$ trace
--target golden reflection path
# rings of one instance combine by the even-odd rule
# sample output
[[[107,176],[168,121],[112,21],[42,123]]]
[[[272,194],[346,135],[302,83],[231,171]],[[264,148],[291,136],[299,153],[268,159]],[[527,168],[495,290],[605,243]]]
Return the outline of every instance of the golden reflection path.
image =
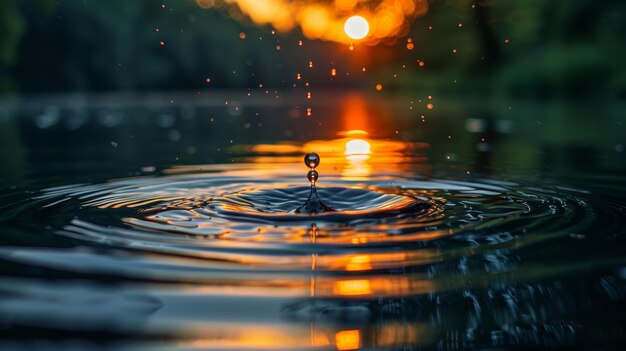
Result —
[[[323,140],[312,140],[302,144],[287,143],[261,144],[235,147],[233,151],[242,151],[254,153],[254,157],[242,160],[257,164],[261,167],[278,163],[282,164],[284,170],[294,172],[296,167],[300,168],[302,155],[312,151],[319,154],[322,160],[317,169],[322,178],[329,176],[339,176],[343,180],[362,180],[369,179],[375,171],[377,179],[381,179],[386,175],[392,175],[396,176],[404,173],[430,175],[430,167],[425,152],[431,145],[421,142],[413,142],[396,140],[375,135],[372,131],[376,131],[381,123],[386,123],[373,116],[368,107],[366,98],[360,94],[348,94],[343,103],[339,117],[344,130],[336,132],[336,138]]]
[[[348,350],[368,349],[374,347],[391,347],[405,345],[427,344],[433,340],[433,333],[424,325],[412,322],[404,323],[390,321],[377,325],[355,326],[347,328],[325,324],[309,328],[302,328],[297,324],[290,324],[286,323],[261,325],[257,324],[214,323],[190,324],[179,332],[180,336],[196,336],[182,342],[178,345],[189,349],[243,349],[252,348],[256,350],[303,350],[313,348]]]
[[[322,177],[339,175],[342,180],[361,180],[368,179],[375,172],[380,177],[390,174],[400,174],[408,172],[422,171],[426,174],[430,169],[423,151],[430,146],[425,143],[418,143],[370,138],[367,132],[360,130],[351,130],[342,133],[345,137],[329,140],[313,140],[302,145],[286,144],[260,144],[247,147],[249,151],[259,155],[245,160],[262,165],[279,163],[283,164],[285,170],[294,171],[296,167],[301,168],[301,154],[313,151],[319,154],[322,160],[317,169]]]

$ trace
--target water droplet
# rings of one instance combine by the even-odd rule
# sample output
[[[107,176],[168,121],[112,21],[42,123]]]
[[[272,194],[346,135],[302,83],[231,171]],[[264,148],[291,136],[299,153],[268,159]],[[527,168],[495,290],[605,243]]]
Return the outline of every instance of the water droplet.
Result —
[[[307,177],[311,184],[311,186],[308,198],[301,206],[294,210],[295,213],[299,213],[316,214],[326,212],[335,211],[321,201],[318,195],[316,187],[316,183],[319,177],[319,173],[314,168],[318,166],[320,161],[319,155],[313,152],[312,152],[305,155],[304,160],[306,166],[311,168],[307,175]]]
[[[306,154],[304,158],[304,162],[306,166],[313,169],[317,167],[320,163],[320,159],[319,155],[313,152]]]
[[[317,181],[319,177],[319,176],[318,172],[314,170],[310,170],[307,175],[308,180],[313,184],[315,184]]]

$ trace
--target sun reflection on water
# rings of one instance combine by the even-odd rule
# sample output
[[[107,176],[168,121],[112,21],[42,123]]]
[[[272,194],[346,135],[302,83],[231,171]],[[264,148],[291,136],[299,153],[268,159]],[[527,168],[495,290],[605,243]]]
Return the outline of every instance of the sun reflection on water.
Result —
[[[361,130],[351,130],[338,134],[346,136],[335,139],[327,140],[313,140],[302,145],[286,144],[260,144],[247,147],[247,150],[259,155],[249,160],[260,165],[270,163],[294,163],[291,167],[285,165],[285,169],[296,169],[300,168],[301,159],[300,155],[315,150],[323,160],[318,168],[322,178],[330,176],[337,176],[345,180],[363,180],[372,176],[374,166],[379,177],[389,173],[401,173],[421,164],[427,169],[422,150],[427,148],[428,144],[369,138],[368,133]]]
[[[355,350],[361,348],[361,335],[360,330],[346,330],[335,333],[335,343],[337,350]]]
[[[367,295],[371,295],[373,292],[370,286],[370,281],[365,279],[359,279],[355,280],[340,280],[336,282],[333,291],[334,294],[344,296]]]

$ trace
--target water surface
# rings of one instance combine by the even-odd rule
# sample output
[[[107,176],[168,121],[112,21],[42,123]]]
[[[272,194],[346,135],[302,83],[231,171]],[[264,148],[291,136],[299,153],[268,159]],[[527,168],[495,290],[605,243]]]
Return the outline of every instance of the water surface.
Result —
[[[443,120],[430,124],[413,120],[410,111],[389,116],[389,106],[403,111],[403,101],[369,102],[352,94],[331,105],[314,108],[336,118],[298,116],[288,104],[269,106],[242,103],[243,111],[196,103],[159,107],[79,108],[63,105],[12,107],[5,110],[3,150],[8,156],[2,169],[3,187],[0,193],[0,346],[8,348],[81,349],[110,347],[118,349],[351,349],[578,348],[613,348],[624,343],[624,296],[626,289],[624,156],[619,148],[623,135],[609,128],[602,138],[554,141],[545,130],[546,115],[537,114],[538,125],[503,110],[486,111],[465,106],[463,114],[439,113]],[[337,211],[315,215],[293,213],[308,197],[309,187],[301,155],[311,150],[320,153],[318,192],[323,201]],[[588,134],[570,128],[574,139]]]

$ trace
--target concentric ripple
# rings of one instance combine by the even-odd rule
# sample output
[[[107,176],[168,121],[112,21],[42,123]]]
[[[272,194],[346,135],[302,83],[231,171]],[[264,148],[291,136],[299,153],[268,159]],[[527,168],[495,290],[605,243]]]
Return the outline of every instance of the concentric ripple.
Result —
[[[325,179],[318,191],[321,198],[338,212],[311,215],[292,213],[307,197],[309,189],[299,178],[284,174],[273,175],[271,181],[263,176],[268,173],[225,167],[207,172],[189,172],[114,180],[100,184],[79,184],[43,189],[30,204],[55,217],[54,233],[85,249],[79,250],[47,249],[44,256],[34,249],[18,249],[2,253],[5,259],[53,269],[91,274],[120,275],[128,279],[152,279],[160,281],[213,281],[227,272],[230,281],[250,281],[249,273],[272,272],[271,278],[314,269],[317,275],[365,273],[376,275],[396,269],[420,271],[427,267],[432,272],[451,265],[463,271],[508,271],[516,269],[516,257],[525,247],[558,238],[584,236],[598,215],[598,209],[589,203],[585,191],[520,185],[515,183],[486,180],[474,182],[396,178],[381,180],[359,180]],[[405,290],[379,291],[383,294],[401,295],[414,293],[416,288],[409,284]],[[287,284],[304,284],[300,278],[285,277]],[[115,249],[104,254],[99,248]],[[261,274],[253,278],[264,280]]]
[[[116,179],[102,183],[65,185],[23,193],[16,191],[0,198],[1,219],[6,230],[0,250],[0,267],[7,276],[0,288],[0,322],[11,326],[10,334],[40,330],[74,338],[88,331],[107,340],[136,334],[149,341],[174,340],[166,347],[185,347],[205,349],[254,348],[266,341],[269,349],[340,349],[343,341],[356,339],[365,348],[396,348],[458,340],[449,330],[464,330],[464,341],[490,346],[506,337],[510,345],[535,345],[540,334],[560,345],[568,345],[580,330],[573,321],[592,312],[605,315],[623,300],[623,279],[618,276],[602,277],[597,286],[614,304],[601,303],[590,285],[580,290],[575,279],[560,283],[565,276],[623,267],[624,204],[604,195],[557,184],[525,184],[484,179],[458,180],[412,178],[389,174],[355,179],[327,176],[318,183],[320,199],[338,211],[313,215],[292,212],[309,196],[306,181],[289,173],[290,167],[239,164],[166,169],[157,175]],[[584,295],[574,299],[571,290]],[[55,280],[51,286],[42,277]]]

